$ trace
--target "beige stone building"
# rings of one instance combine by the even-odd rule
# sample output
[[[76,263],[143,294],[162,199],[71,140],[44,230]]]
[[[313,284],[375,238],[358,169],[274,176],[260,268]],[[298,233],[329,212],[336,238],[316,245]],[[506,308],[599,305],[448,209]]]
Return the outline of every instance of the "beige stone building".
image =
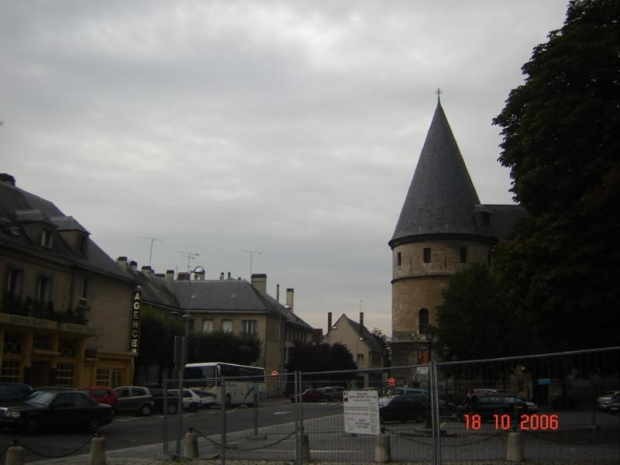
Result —
[[[493,246],[503,239],[516,219],[525,214],[525,210],[515,205],[481,205],[479,199],[441,104],[439,100],[411,183],[393,235],[389,243],[392,253],[392,366],[401,366],[427,362],[429,357],[427,339],[424,331],[430,326],[438,327],[437,312],[450,277],[472,261],[492,261]],[[441,348],[434,344],[433,353],[442,354]]]
[[[18,188],[12,176],[4,174],[0,176],[0,273],[2,277],[0,323],[0,381],[29,383],[34,386],[52,385],[71,386],[128,384],[132,379],[134,354],[131,349],[131,327],[135,282],[124,273],[120,272],[115,262],[90,239],[88,231],[73,218],[66,215],[52,202]]]
[[[383,372],[379,369],[383,368],[383,356],[382,349],[373,336],[364,325],[364,315],[361,311],[359,321],[355,321],[348,318],[346,314],[342,314],[335,323],[332,323],[332,313],[328,312],[328,329],[326,334],[323,338],[322,342],[330,344],[339,343],[346,346],[352,354],[358,370],[360,370],[356,383],[358,387],[362,388],[367,387],[382,387]]]

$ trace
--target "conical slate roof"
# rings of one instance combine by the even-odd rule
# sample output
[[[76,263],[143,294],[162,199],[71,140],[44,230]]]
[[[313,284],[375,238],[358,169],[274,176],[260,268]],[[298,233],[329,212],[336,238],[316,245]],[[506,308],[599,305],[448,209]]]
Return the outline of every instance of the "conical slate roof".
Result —
[[[392,239],[389,244],[392,248],[396,243],[421,236],[441,234],[456,234],[479,235],[473,217],[474,207],[480,203],[467,169],[439,99],[430,127]]]

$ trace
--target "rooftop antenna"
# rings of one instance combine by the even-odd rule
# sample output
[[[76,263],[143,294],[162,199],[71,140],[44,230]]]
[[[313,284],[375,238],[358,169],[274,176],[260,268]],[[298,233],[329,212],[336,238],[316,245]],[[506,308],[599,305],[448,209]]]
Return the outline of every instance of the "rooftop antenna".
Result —
[[[253,255],[256,254],[261,254],[263,253],[259,251],[249,250],[242,250],[242,252],[248,253],[250,256],[250,278],[252,277],[253,265]]]
[[[151,265],[152,259],[153,245],[154,241],[163,241],[163,239],[152,237],[147,237],[141,236],[140,239],[149,240],[150,242],[149,264],[150,267]]]

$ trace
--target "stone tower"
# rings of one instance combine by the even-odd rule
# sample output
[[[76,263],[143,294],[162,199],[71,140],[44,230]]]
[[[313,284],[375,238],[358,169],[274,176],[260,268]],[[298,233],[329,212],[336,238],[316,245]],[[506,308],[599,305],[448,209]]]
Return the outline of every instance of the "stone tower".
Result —
[[[421,154],[392,238],[389,242],[393,257],[392,294],[392,325],[393,329],[392,348],[393,367],[426,362],[428,345],[424,332],[426,325],[440,326],[437,317],[438,307],[442,301],[442,292],[446,287],[450,277],[471,261],[490,260],[491,249],[504,231],[493,231],[501,228],[508,215],[510,225],[515,214],[522,214],[518,206],[481,205],[439,99]],[[433,348],[433,358],[442,351],[436,344]]]

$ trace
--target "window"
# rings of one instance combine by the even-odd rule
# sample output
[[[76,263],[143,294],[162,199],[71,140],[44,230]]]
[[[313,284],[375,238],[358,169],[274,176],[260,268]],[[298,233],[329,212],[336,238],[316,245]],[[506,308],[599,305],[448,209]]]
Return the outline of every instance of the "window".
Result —
[[[397,265],[399,268],[402,264],[402,256],[401,252],[398,252],[397,255]]]
[[[257,333],[257,321],[255,320],[242,320],[242,329],[243,333],[249,335],[253,335]]]
[[[1,365],[0,372],[0,380],[4,382],[21,382],[21,365],[20,361],[7,360],[3,360]]]
[[[21,303],[21,298],[23,287],[23,271],[15,269],[9,269],[7,276],[6,297],[10,306],[19,306]]]
[[[423,251],[423,262],[426,263],[431,263],[431,249],[429,248],[424,248]]]
[[[122,371],[113,370],[105,368],[99,368],[96,372],[96,384],[100,386],[110,386],[115,387],[120,385],[122,380]]]
[[[40,306],[46,305],[51,299],[51,279],[47,277],[39,276],[37,283],[37,295],[36,293],[37,300]]]
[[[64,386],[73,387],[75,380],[75,364],[59,363],[57,366],[57,373],[56,384],[59,386]]]
[[[205,319],[207,320],[203,320],[202,330],[204,334],[212,333],[214,331],[213,320],[209,319]]]
[[[358,353],[357,356],[357,365],[363,365],[364,361],[364,354],[360,353]]]
[[[233,331],[233,324],[232,320],[222,320],[221,328],[223,332],[228,333],[232,333]]]
[[[467,252],[468,252],[467,248],[464,247],[460,249],[460,263],[463,264],[467,263]]]
[[[22,348],[21,344],[22,340],[21,334],[17,333],[9,332],[5,332],[4,336],[4,340],[3,351],[4,355],[9,354],[17,355],[22,353]]]
[[[418,320],[418,329],[419,333],[423,333],[426,329],[426,328],[429,324],[429,312],[427,309],[423,308],[419,311]]]
[[[83,278],[82,281],[80,291],[80,299],[84,301],[88,301],[88,295],[89,279],[87,278]]]
[[[46,248],[52,248],[52,231],[45,229],[43,229],[41,235],[40,246]]]
[[[73,339],[60,339],[59,344],[59,350],[61,358],[69,358],[73,359],[77,358],[77,341]]]
[[[77,238],[77,253],[84,256],[87,254],[87,249],[88,239],[87,235],[79,234]]]

